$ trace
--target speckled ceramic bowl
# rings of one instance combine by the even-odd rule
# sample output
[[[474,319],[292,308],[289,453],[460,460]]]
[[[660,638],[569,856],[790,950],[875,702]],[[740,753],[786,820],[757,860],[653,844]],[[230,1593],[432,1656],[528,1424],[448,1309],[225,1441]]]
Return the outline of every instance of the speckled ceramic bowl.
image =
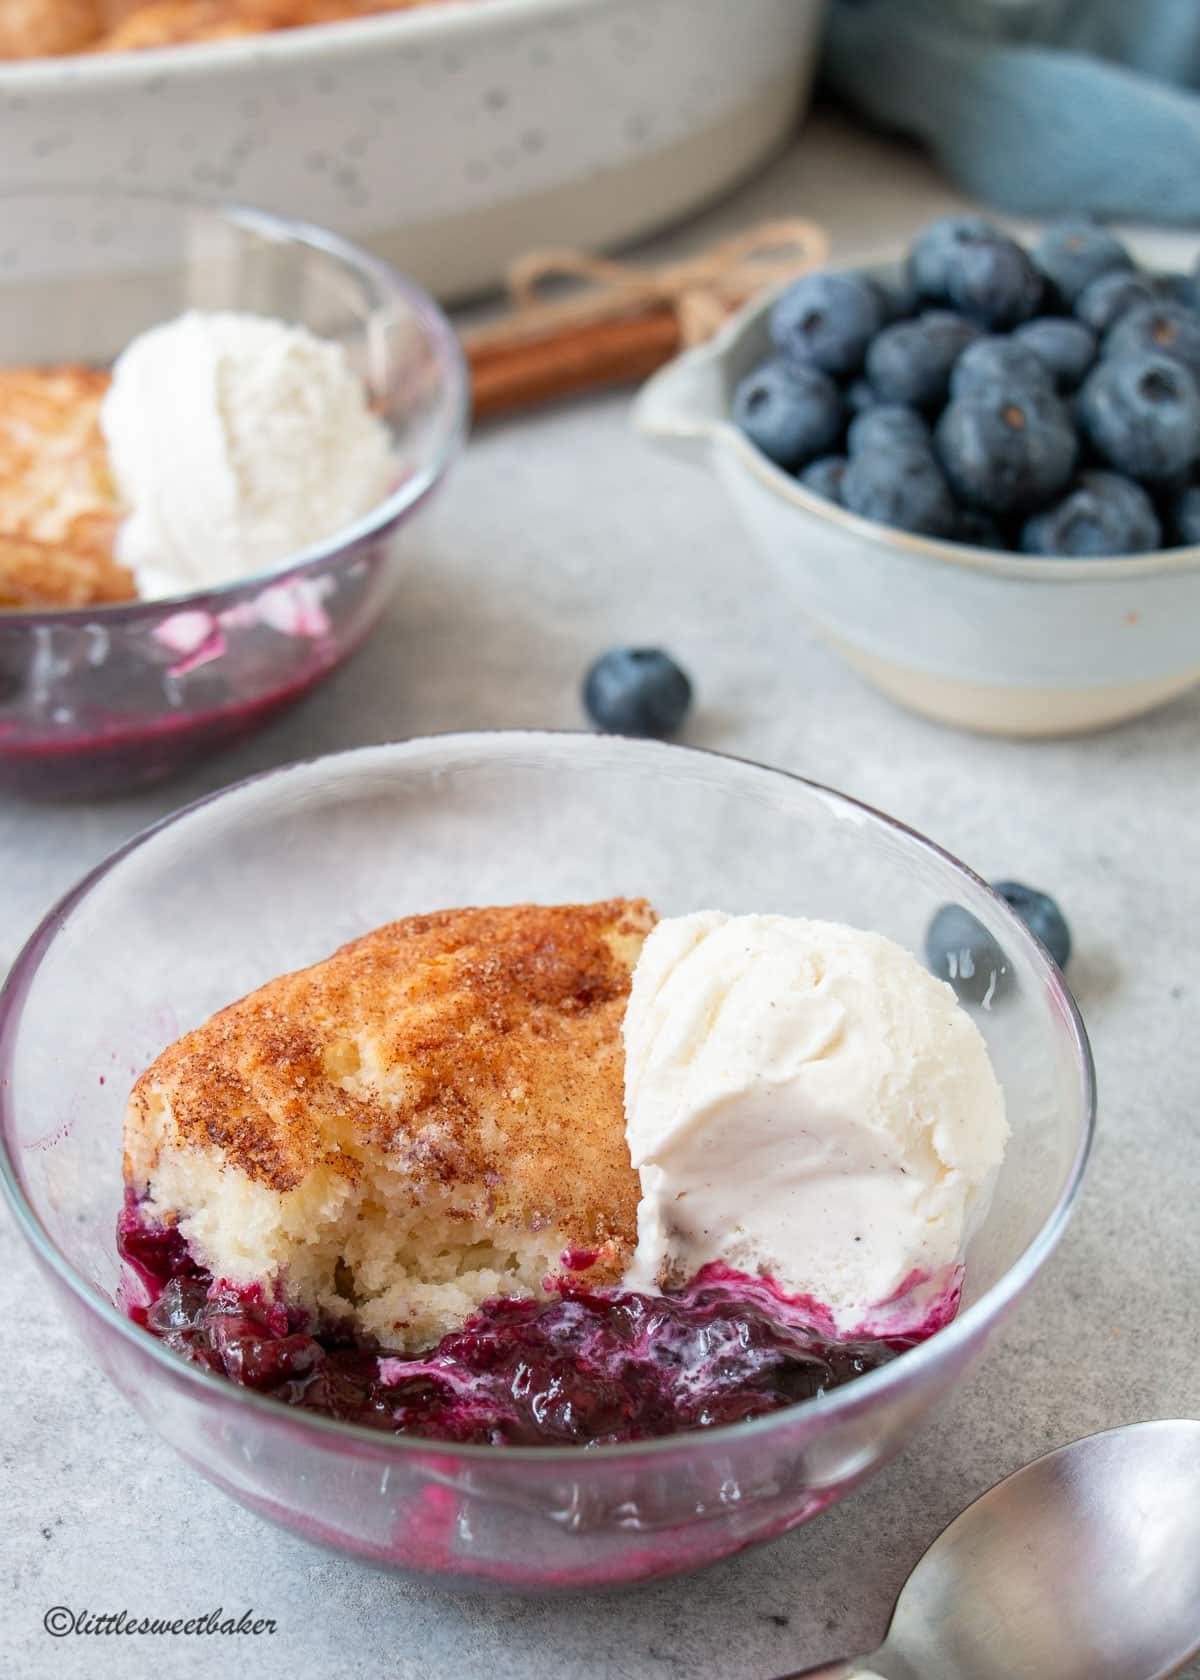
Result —
[[[859,518],[813,493],[761,454],[729,420],[731,393],[740,379],[768,353],[767,317],[775,294],[757,300],[708,345],[679,358],[648,382],[637,403],[636,422],[650,438],[711,468],[729,489],[753,538],[795,601],[827,641],[876,686],[909,708],[943,722],[979,731],[1031,738],[1099,729],[1151,710],[1200,683],[1200,547],[1094,560],[1031,558],[915,536]]]
[[[127,54],[0,64],[0,189],[102,180],[114,187],[230,196],[321,223],[362,241],[442,296],[474,292],[498,280],[510,259],[537,244],[609,246],[684,213],[741,177],[789,133],[809,85],[825,0],[451,0],[423,9],[253,38]]]

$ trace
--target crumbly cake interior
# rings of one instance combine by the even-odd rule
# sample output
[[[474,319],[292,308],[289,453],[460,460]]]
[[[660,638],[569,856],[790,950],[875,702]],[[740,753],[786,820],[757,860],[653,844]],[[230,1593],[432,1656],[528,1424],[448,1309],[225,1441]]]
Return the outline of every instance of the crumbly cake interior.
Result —
[[[407,1352],[428,1346],[492,1296],[540,1292],[543,1280],[565,1269],[588,1287],[618,1281],[635,1245],[639,1183],[624,1140],[622,1021],[633,967],[655,915],[643,901],[614,900],[586,906],[521,906],[454,910],[407,918],[358,939],[315,967],[272,981],[172,1045],[143,1075],[132,1092],[126,1123],[126,1175],[147,1219],[178,1227],[197,1262],[240,1288],[254,1283],[324,1320],[348,1320],[387,1347]]]
[[[0,0],[0,59],[25,59],[91,52],[104,53],[231,39],[439,3],[443,0],[143,0]]]
[[[74,364],[0,368],[0,608],[71,607],[133,599],[137,591],[132,573],[114,559],[113,548],[121,511],[108,466],[107,450],[99,423],[100,407],[110,379],[106,372]]]

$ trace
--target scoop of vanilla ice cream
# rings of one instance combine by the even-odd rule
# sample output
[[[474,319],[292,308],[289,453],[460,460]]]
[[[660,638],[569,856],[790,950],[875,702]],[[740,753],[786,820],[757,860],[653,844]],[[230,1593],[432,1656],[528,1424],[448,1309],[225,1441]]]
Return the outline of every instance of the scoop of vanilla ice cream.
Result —
[[[911,954],[884,936],[829,922],[772,915],[731,916],[710,911],[661,921],[647,939],[636,967],[625,1021],[627,1139],[641,1182],[637,1249],[626,1283],[645,1290],[717,1259],[750,1274],[767,1273],[786,1293],[813,1297],[830,1310],[839,1333],[902,1327],[903,1303],[918,1283],[936,1286],[953,1280],[973,1210],[1001,1162],[1008,1132],[1003,1099],[983,1038],[949,986],[933,977]]]
[[[117,556],[136,573],[144,595],[223,583],[265,568],[336,533],[360,517],[385,496],[396,473],[387,429],[368,407],[366,392],[340,346],[280,320],[240,313],[193,311],[151,329],[133,341],[116,361],[100,417],[114,479],[129,514],[118,535]]]

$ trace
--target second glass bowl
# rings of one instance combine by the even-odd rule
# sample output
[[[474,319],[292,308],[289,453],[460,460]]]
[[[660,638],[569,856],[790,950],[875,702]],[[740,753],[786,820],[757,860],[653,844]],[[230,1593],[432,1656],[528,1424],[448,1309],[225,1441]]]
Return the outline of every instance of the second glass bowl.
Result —
[[[98,608],[0,613],[0,793],[94,796],[152,782],[260,727],[323,680],[368,635],[385,606],[397,568],[396,537],[402,523],[443,475],[464,436],[468,403],[467,373],[450,324],[423,292],[362,251],[317,228],[240,207],[215,208],[168,199],[88,192],[7,195],[0,202],[6,241],[12,248],[0,286],[0,364],[77,362],[106,367],[135,335],[188,309],[228,309],[281,317],[342,345],[394,440],[398,482],[389,497],[350,528],[254,577],[178,597]]]
[[[889,1459],[958,1382],[1057,1242],[1079,1187],[1094,1115],[1087,1039],[1062,977],[1010,909],[971,873],[927,841],[856,802],[778,771],[681,748],[592,736],[512,733],[450,736],[362,750],[279,771],[220,793],[150,831],[96,871],[48,918],[16,964],[0,1001],[0,1111],[4,1183],[39,1262],[96,1360],[148,1422],[192,1464],[246,1505],[303,1535],[355,1555],[452,1584],[542,1592],[633,1582],[693,1569],[787,1530],[843,1497]],[[404,914],[468,904],[575,901],[645,894],[664,915],[708,907],[827,917],[878,930],[919,951],[930,916],[947,901],[967,908],[1005,953],[1005,983],[991,1008],[974,1010],[1006,1094],[1013,1135],[991,1207],[969,1250],[963,1311],[952,1325],[889,1365],[819,1399],[741,1425],[631,1445],[584,1448],[457,1447],[383,1435],[298,1412],[184,1364],[117,1310],[115,1224],[122,1199],[121,1130],[131,1080],[177,1035],[268,978],[322,958],[342,942]]]

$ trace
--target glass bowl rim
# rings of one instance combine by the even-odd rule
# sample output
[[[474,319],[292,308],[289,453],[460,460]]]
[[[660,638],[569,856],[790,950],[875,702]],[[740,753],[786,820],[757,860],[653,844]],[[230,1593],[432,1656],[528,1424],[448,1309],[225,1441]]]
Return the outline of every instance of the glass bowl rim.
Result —
[[[953,855],[903,822],[827,785],[759,761],[709,749],[602,735],[583,730],[516,729],[448,732],[359,747],[276,766],[210,792],[143,829],[95,866],[49,910],[14,960],[0,991],[0,1186],[22,1233],[37,1256],[92,1313],[182,1382],[196,1385],[200,1398],[250,1409],[267,1426],[273,1419],[347,1444],[370,1445],[376,1452],[463,1457],[471,1461],[558,1465],[645,1458],[691,1447],[705,1451],[762,1439],[806,1416],[841,1420],[869,1409],[877,1397],[902,1394],[928,1368],[945,1362],[998,1320],[1034,1278],[1059,1241],[1073,1211],[1094,1140],[1096,1117],[1096,1074],[1089,1039],[1077,1005],[1060,971],[1038,940],[990,885]],[[790,1406],[734,1424],[635,1441],[594,1445],[528,1446],[446,1442],[423,1436],[390,1434],[288,1406],[180,1359],[86,1282],[50,1237],[24,1194],[9,1146],[12,1057],[26,994],[43,957],[74,910],[104,878],[147,843],[206,806],[258,784],[322,766],[374,758],[392,764],[427,753],[431,745],[464,749],[573,743],[569,750],[586,753],[590,744],[615,742],[640,754],[674,761],[689,757],[732,764],[800,784],[827,806],[843,807],[910,842],[986,894],[1008,926],[1008,934],[1036,967],[1071,1038],[1079,1062],[1083,1126],[1064,1186],[1035,1236],[994,1284],[944,1328],[899,1357],[812,1402]]]
[[[357,545],[381,534],[422,501],[446,472],[464,443],[470,419],[470,378],[459,338],[445,313],[424,287],[353,242],[313,222],[268,211],[237,201],[178,192],[117,190],[82,182],[45,188],[18,186],[0,191],[0,215],[12,203],[86,198],[93,206],[150,205],[164,209],[202,212],[273,243],[301,247],[332,258],[356,276],[368,278],[380,292],[382,308],[399,302],[416,318],[432,346],[444,382],[448,422],[440,454],[428,467],[404,480],[387,498],[319,543],[297,550],[271,565],[220,584],[155,598],[77,607],[9,609],[0,614],[0,628],[10,623],[34,627],[98,622],[107,627],[148,615],[217,608],[228,598],[284,581],[295,574],[326,565]]]

